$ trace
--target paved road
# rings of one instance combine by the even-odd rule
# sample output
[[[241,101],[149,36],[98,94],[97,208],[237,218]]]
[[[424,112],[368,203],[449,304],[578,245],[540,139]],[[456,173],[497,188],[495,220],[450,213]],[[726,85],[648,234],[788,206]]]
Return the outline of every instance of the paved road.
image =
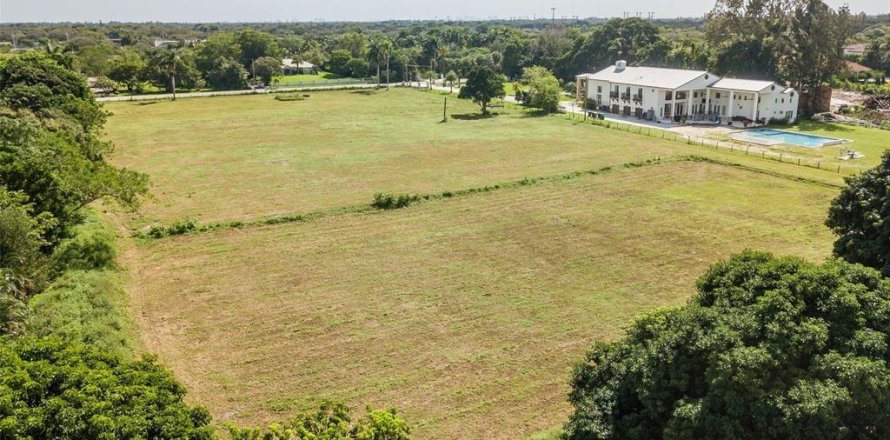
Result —
[[[277,92],[303,91],[324,90],[353,89],[359,89],[373,88],[377,87],[376,83],[356,83],[354,84],[349,84],[325,86],[316,86],[304,87],[298,86],[278,87],[274,89],[241,90],[198,92],[176,93],[176,99],[201,97],[224,96],[262,94]],[[129,101],[169,100],[174,98],[172,93],[166,93],[164,94],[130,95],[124,96],[99,97],[95,100],[102,102]],[[399,86],[403,83],[391,83],[391,87]],[[380,85],[385,88],[385,83]]]

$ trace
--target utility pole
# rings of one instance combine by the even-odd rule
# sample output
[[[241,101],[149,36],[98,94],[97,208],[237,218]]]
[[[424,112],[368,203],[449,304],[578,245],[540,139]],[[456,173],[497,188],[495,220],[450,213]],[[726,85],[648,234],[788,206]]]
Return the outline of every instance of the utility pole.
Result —
[[[390,56],[389,52],[387,52],[385,57],[386,63],[386,74],[387,90],[391,89],[390,88],[390,63],[389,65]]]
[[[257,84],[256,70],[255,65],[256,59],[255,58],[252,62],[253,83],[253,88],[255,91]]]
[[[556,8],[555,7],[551,7],[552,15],[552,21],[555,22],[555,12]]]

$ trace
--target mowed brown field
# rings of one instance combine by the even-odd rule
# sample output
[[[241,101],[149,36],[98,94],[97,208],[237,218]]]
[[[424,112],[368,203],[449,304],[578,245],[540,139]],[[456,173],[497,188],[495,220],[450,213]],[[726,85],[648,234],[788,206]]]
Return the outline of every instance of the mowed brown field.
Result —
[[[720,154],[701,147],[561,120],[562,116],[538,117],[514,108],[495,117],[478,119],[478,105],[449,97],[450,122],[440,123],[445,95],[405,89],[385,91],[345,91],[313,93],[306,101],[278,102],[270,96],[238,96],[141,103],[108,103],[106,107],[114,114],[106,125],[108,136],[116,145],[115,163],[150,174],[155,198],[142,208],[143,217],[130,223],[135,228],[151,222],[169,223],[188,217],[204,222],[242,220],[313,211],[370,202],[375,192],[432,193],[476,187],[529,177],[537,177],[680,154]],[[744,155],[723,153],[732,160],[745,160]],[[757,166],[775,166],[766,161]]]
[[[822,220],[836,189],[721,165],[697,162],[680,162],[611,171],[598,175],[427,202],[399,210],[331,216],[300,223],[222,230],[154,241],[128,250],[125,260],[134,277],[128,292],[147,347],[188,386],[190,399],[207,406],[217,420],[256,424],[283,419],[326,398],[339,399],[358,409],[367,404],[398,407],[414,427],[417,439],[468,438],[515,439],[562,424],[570,409],[566,401],[571,368],[594,341],[616,338],[632,318],[657,307],[681,304],[693,293],[695,280],[712,262],[749,247],[821,261],[830,253],[831,237]],[[215,216],[232,215],[229,206],[213,211]],[[272,192],[258,191],[257,198],[271,200]],[[293,195],[307,205],[315,196]],[[263,213],[285,208],[280,201]],[[502,160],[513,161],[505,148]],[[522,157],[532,167],[535,159]]]

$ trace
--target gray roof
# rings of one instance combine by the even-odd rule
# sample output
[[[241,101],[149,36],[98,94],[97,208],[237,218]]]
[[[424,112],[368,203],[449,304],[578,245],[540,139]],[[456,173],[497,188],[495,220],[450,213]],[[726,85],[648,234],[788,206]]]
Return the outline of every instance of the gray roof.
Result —
[[[753,92],[760,92],[772,86],[775,86],[775,83],[771,81],[756,80],[752,80],[733,78],[724,78],[709,86],[713,88],[731,90],[735,90]]]
[[[614,65],[592,74],[579,75],[579,77],[615,83],[670,89],[676,89],[708,73],[709,72],[703,71],[647,67],[636,67],[628,66],[622,69],[617,69]]]

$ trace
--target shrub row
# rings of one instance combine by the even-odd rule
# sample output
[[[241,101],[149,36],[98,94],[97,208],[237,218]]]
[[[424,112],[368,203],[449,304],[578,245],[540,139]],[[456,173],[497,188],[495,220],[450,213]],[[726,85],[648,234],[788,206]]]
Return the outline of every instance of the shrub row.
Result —
[[[307,94],[295,93],[286,93],[284,94],[276,94],[274,97],[275,100],[280,101],[302,101],[311,96]]]
[[[249,221],[240,221],[218,222],[203,224],[189,218],[167,225],[155,225],[145,232],[134,233],[135,238],[146,240],[193,233],[207,232],[219,229],[272,225],[313,220],[319,218],[339,214],[367,212],[373,210],[389,210],[405,208],[415,203],[423,201],[443,199],[549,182],[568,180],[584,176],[600,174],[612,170],[612,165],[593,170],[577,171],[555,176],[524,178],[520,180],[453,191],[430,194],[412,194],[376,193],[369,205],[360,204],[299,214],[272,217]],[[692,155],[688,156],[675,156],[626,163],[618,166],[624,168],[634,168],[661,163],[691,161],[710,161],[707,159]]]
[[[409,206],[412,203],[420,200],[421,196],[416,195],[384,193],[375,193],[371,206],[377,209],[387,210],[404,208]]]

